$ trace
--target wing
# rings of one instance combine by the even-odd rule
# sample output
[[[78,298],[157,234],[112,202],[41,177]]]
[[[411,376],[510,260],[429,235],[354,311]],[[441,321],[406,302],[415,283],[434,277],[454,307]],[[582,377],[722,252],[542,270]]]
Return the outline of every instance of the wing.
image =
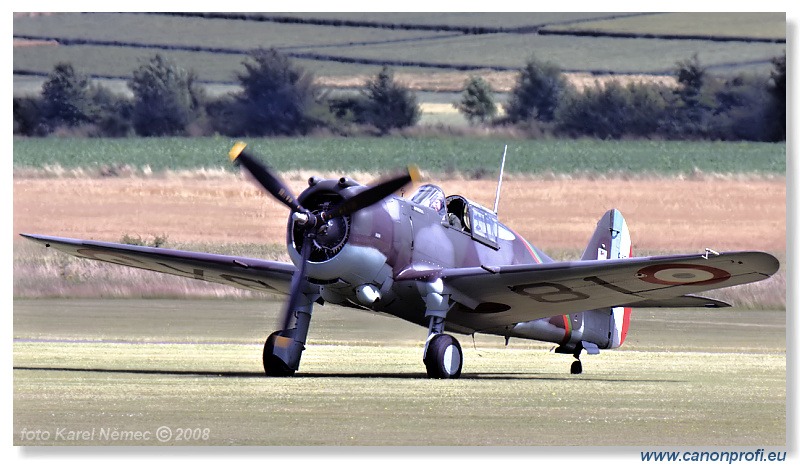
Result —
[[[29,239],[74,256],[118,264],[126,266],[223,284],[239,288],[274,293],[288,294],[290,287],[292,275],[296,269],[292,264],[240,257],[111,243],[46,236],[20,234]]]
[[[524,265],[451,269],[444,269],[439,274],[454,300],[460,304],[448,317],[448,321],[476,330],[500,327],[545,317],[616,306],[638,306],[679,304],[683,306],[704,304],[709,300],[686,295],[703,291],[759,281],[767,278],[778,270],[779,262],[774,256],[762,252],[729,252],[713,256],[695,255],[666,256]]]

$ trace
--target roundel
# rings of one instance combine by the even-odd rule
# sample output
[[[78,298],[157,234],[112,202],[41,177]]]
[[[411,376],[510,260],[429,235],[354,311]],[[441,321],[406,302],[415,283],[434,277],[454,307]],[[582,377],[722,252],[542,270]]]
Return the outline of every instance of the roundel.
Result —
[[[682,264],[661,264],[643,268],[637,272],[637,276],[640,280],[654,284],[673,286],[674,285],[706,285],[715,284],[729,279],[731,275],[727,271],[717,268],[704,265]]]

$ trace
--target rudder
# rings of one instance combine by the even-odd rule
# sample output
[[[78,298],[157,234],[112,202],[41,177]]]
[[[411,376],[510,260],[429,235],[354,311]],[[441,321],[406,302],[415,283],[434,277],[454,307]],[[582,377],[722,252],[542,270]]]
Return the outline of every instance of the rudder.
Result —
[[[626,221],[618,209],[611,209],[604,214],[602,218],[598,221],[596,229],[580,259],[583,260],[610,259],[627,258],[632,256],[632,246],[630,234]]]

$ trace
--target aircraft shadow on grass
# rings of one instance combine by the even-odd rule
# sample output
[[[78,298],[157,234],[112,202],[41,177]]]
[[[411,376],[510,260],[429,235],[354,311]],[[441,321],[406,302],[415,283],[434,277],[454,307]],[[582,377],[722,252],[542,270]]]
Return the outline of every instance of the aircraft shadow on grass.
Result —
[[[14,366],[13,370],[30,371],[83,372],[115,374],[130,374],[176,376],[217,377],[230,378],[256,378],[271,379],[260,372],[206,371],[174,370],[146,369],[115,369],[56,367],[30,367]],[[471,380],[534,380],[557,381],[577,380],[610,382],[669,383],[679,383],[685,381],[664,379],[606,378],[596,378],[578,377],[569,375],[557,376],[550,374],[522,372],[494,372],[492,373],[463,373],[461,378]],[[378,378],[393,379],[424,379],[429,377],[424,373],[328,373],[313,372],[313,373],[296,373],[294,378],[363,378],[374,379]]]

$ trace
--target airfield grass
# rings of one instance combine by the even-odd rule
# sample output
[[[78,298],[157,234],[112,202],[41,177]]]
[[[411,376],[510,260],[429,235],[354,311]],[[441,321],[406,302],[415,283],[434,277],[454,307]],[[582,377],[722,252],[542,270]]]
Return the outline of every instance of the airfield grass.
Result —
[[[547,354],[547,346],[512,339],[510,347],[504,349],[501,338],[478,336],[474,345],[469,337],[459,336],[466,357],[463,377],[455,381],[426,380],[421,358],[424,329],[396,320],[327,306],[317,309],[300,371],[295,378],[272,379],[261,376],[260,357],[264,332],[273,324],[281,302],[226,301],[15,300],[14,353],[14,444],[19,445],[496,445],[549,446],[783,446],[786,440],[784,312],[710,314],[707,325],[694,325],[685,311],[659,311],[657,321],[646,315],[634,317],[626,349],[584,358],[584,375],[569,375],[570,356]],[[179,428],[209,429],[207,439],[160,442],[154,436],[160,426],[170,427],[175,438]],[[100,429],[151,432],[151,441],[100,440]],[[59,427],[71,431],[98,431],[98,436],[92,441],[54,440]],[[50,440],[21,440],[22,430],[50,432]],[[651,333],[665,337],[659,346],[647,349]],[[736,328],[748,333],[729,333]],[[683,345],[692,338],[694,347]]]

